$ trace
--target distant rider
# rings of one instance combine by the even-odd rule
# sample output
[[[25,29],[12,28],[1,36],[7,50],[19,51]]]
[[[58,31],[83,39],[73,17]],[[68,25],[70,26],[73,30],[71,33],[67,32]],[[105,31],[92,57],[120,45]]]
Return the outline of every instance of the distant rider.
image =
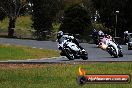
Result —
[[[120,50],[121,48],[121,46],[115,42],[114,38],[110,35],[109,35],[102,33],[100,35],[100,40],[98,41],[105,43],[103,44],[107,44],[108,39],[109,41],[113,41],[117,46]]]
[[[128,31],[125,31],[124,34],[124,41],[127,45],[128,43],[128,39],[129,41],[128,36]]]
[[[92,32],[92,37],[94,41],[94,42],[97,46],[99,42],[98,39],[99,41],[98,31],[95,29],[93,29]]]

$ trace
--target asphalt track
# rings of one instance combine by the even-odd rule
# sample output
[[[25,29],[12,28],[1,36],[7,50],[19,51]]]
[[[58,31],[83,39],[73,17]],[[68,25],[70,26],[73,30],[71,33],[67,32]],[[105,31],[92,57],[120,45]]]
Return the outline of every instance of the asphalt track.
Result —
[[[9,62],[7,63],[17,63],[15,62],[20,63],[82,63],[83,61],[83,63],[87,62],[85,63],[90,62],[114,62],[121,61],[119,62],[130,61],[131,63],[132,59],[132,50],[128,50],[127,47],[127,45],[122,45],[123,52],[124,56],[120,58],[114,58],[108,54],[108,53],[104,51],[99,48],[97,48],[95,44],[81,43],[81,47],[82,45],[88,53],[88,60],[77,59],[70,61],[65,57],[55,57],[51,59],[47,58],[48,59],[40,59],[30,60],[32,59],[26,60],[22,60],[16,61],[18,60],[1,61],[1,62],[5,63]],[[13,39],[1,38],[0,39],[0,44],[13,44],[20,45],[29,46],[35,48],[49,49],[58,50],[57,48],[57,44],[56,42],[48,41],[44,41],[28,40]]]

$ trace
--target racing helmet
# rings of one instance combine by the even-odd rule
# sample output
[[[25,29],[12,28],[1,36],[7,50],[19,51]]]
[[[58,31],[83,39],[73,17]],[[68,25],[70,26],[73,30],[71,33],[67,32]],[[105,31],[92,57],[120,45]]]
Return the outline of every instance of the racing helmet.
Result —
[[[110,35],[107,36],[108,39],[112,39],[112,36]]]
[[[127,34],[128,32],[129,31],[125,31],[124,34]]]
[[[57,38],[61,38],[63,35],[63,31],[59,31],[57,34]]]
[[[92,32],[97,32],[97,30],[95,29],[93,29]]]
[[[105,37],[105,34],[104,33],[100,33],[99,37]]]

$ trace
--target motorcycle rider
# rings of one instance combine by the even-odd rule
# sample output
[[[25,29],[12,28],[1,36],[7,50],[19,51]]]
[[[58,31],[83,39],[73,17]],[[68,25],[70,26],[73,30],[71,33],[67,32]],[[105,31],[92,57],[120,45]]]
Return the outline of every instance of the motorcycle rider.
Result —
[[[98,33],[99,37],[103,37],[101,36],[105,35],[103,31],[99,30]]]
[[[128,44],[128,31],[125,31],[124,34],[124,43]]]
[[[84,48],[80,46],[78,41],[77,40],[77,39],[72,36],[66,35],[64,35],[63,31],[59,31],[57,34],[57,42],[60,44],[62,44],[63,41],[67,39],[69,39],[74,43],[80,48],[82,52],[85,52]],[[57,49],[62,50],[62,47],[60,46],[57,47],[59,48]],[[62,53],[63,52],[59,53],[62,54]]]
[[[94,28],[92,31],[92,37],[94,41],[95,44],[98,45],[99,41],[98,42],[99,36],[98,35],[98,31]]]
[[[107,43],[108,45],[110,41],[111,41],[116,44],[117,47],[120,53],[119,54],[120,57],[123,57],[122,51],[122,47],[117,43],[116,43],[114,38],[110,35],[104,34],[101,30],[98,32],[99,36],[99,42],[100,40],[99,47],[100,47],[105,50],[107,47]]]
[[[108,40],[112,41],[116,44],[119,49],[123,49],[122,48],[118,43],[117,44],[111,35],[103,34],[105,33],[100,33],[100,40],[99,41],[104,43],[105,45],[107,40]]]

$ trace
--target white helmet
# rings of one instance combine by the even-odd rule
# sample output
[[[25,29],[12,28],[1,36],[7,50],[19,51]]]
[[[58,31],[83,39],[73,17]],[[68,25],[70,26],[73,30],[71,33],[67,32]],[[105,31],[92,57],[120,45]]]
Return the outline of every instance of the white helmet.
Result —
[[[97,33],[102,36],[105,34],[101,31],[101,30]]]
[[[59,31],[57,34],[57,38],[59,38],[63,36],[63,31]]]
[[[129,32],[127,31],[123,32],[126,34]]]

